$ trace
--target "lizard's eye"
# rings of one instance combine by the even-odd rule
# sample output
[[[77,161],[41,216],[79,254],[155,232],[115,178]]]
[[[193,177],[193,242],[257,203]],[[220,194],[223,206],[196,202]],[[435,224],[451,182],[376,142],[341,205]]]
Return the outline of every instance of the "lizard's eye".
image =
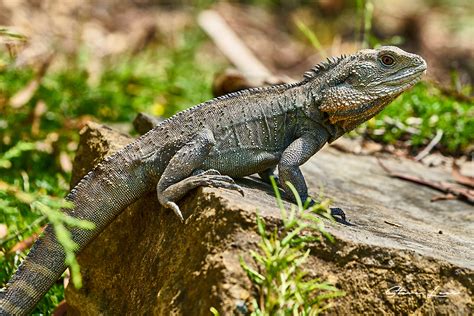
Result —
[[[394,58],[392,56],[388,55],[382,55],[380,58],[381,63],[386,66],[392,66],[395,62]]]

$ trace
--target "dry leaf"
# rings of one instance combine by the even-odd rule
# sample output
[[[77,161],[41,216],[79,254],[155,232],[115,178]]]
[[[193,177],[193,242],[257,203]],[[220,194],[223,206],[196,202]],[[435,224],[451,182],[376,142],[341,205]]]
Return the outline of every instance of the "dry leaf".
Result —
[[[31,100],[38,88],[40,84],[41,80],[44,76],[52,61],[54,55],[51,54],[45,58],[42,62],[34,79],[31,80],[24,88],[19,91],[13,96],[11,98],[9,104],[14,108],[19,108],[23,106]]]
[[[451,163],[452,159],[451,157],[447,157],[439,153],[434,153],[428,155],[421,159],[421,163],[422,163],[427,166],[431,167],[435,167],[443,165],[448,165]]]
[[[11,98],[9,104],[10,102],[11,107],[15,108],[19,108],[23,106],[28,102],[30,101],[34,94],[37,90],[39,86],[39,81],[36,77],[35,79],[31,80],[24,88],[19,91]]]
[[[374,153],[379,152],[383,150],[383,146],[381,144],[371,141],[364,141],[362,144],[362,149],[361,153],[367,155],[369,155]]]
[[[61,151],[59,156],[59,160],[61,168],[64,172],[71,172],[72,170],[72,162],[69,156],[65,151]]]
[[[62,316],[67,315],[68,305],[66,301],[64,300],[62,300],[54,310],[52,314],[54,316]]]
[[[0,239],[4,239],[8,234],[8,228],[6,224],[0,224]]]
[[[64,273],[63,284],[64,288],[66,288],[67,287],[69,283],[71,278],[71,274],[69,268],[67,268]]]
[[[31,128],[32,135],[36,136],[39,135],[41,118],[44,113],[46,113],[47,107],[45,102],[41,100],[39,101],[38,101],[33,112],[33,117],[32,121]]]
[[[25,250],[30,248],[39,236],[39,233],[34,233],[34,234],[29,237],[28,237],[14,245],[10,250],[9,253],[21,252]]]

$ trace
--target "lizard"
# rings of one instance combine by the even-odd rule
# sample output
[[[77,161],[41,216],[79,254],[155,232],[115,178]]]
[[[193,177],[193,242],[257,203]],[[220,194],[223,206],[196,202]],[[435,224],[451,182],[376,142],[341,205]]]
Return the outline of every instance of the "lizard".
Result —
[[[93,222],[95,230],[70,229],[73,241],[78,244],[77,254],[106,227],[126,207],[149,192],[156,190],[159,204],[172,210],[183,221],[178,201],[190,191],[199,186],[210,186],[238,191],[243,194],[243,190],[233,179],[257,173],[266,182],[278,166],[279,185],[288,196],[293,196],[287,182],[292,183],[303,202],[308,198],[308,189],[300,167],[326,144],[332,142],[374,116],[399,95],[417,83],[426,71],[427,65],[423,58],[392,46],[384,46],[374,49],[364,49],[350,55],[330,58],[307,71],[300,82],[248,89],[218,97],[178,113],[160,123],[151,130],[100,163],[73,188],[66,197],[75,206],[64,210],[68,215]],[[54,233],[52,226],[48,225],[0,294],[0,315],[24,315],[30,312],[67,267],[64,262],[65,254]]]

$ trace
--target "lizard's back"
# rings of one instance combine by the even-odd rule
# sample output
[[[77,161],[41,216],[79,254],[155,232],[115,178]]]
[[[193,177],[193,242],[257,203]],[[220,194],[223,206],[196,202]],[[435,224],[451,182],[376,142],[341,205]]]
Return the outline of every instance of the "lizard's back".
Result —
[[[180,113],[169,120],[169,125],[160,128],[167,134],[168,146],[172,147],[171,152],[182,146],[184,141],[189,141],[198,130],[205,129],[211,130],[216,140],[216,144],[209,154],[203,165],[203,169],[216,169],[223,174],[240,177],[256,173],[276,163],[283,150],[290,142],[295,129],[298,111],[308,99],[298,91],[299,85],[282,84],[263,88],[250,89],[241,91],[217,98]],[[163,157],[165,162],[170,157]]]

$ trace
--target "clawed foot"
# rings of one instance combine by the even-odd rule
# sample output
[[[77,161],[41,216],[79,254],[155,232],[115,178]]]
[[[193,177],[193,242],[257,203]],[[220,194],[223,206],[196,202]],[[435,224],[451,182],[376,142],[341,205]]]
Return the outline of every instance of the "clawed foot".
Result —
[[[341,208],[330,208],[330,215],[334,218],[336,222],[350,226],[352,226],[354,225],[348,222],[347,222],[345,213],[344,212]],[[311,199],[311,200],[309,203],[308,207],[310,207],[317,203],[316,201]]]
[[[331,216],[337,220],[336,216],[337,217],[340,217],[341,220],[345,222],[346,220],[346,216],[344,212],[341,208],[330,208],[330,212]]]
[[[178,201],[188,192],[195,188],[201,186],[227,189],[237,191],[244,197],[244,192],[241,186],[237,185],[231,177],[225,175],[221,175],[217,170],[209,169],[211,170],[197,170],[189,177],[167,188],[163,193],[164,197],[160,201],[162,205],[173,210],[176,215],[180,218],[181,222],[185,221],[179,207],[174,201]]]
[[[220,175],[210,174],[206,174],[202,174],[188,178],[189,179],[193,177],[199,177],[196,179],[190,181],[196,181],[197,186],[202,186],[218,188],[223,188],[231,190],[238,191],[244,197],[244,192],[241,186],[235,183],[235,181],[231,177],[224,175]]]
[[[224,188],[238,191],[244,197],[244,192],[242,188],[238,185],[235,182],[231,177],[225,175],[221,175],[220,171],[213,169],[204,170],[198,169],[193,172],[192,176],[182,181],[187,181],[189,178],[191,181],[196,181],[199,183],[193,183],[199,186],[206,186],[218,188]],[[196,177],[194,180],[190,179]]]
[[[341,208],[330,208],[330,212],[331,216],[335,219],[336,222],[343,224],[347,226],[356,226],[346,220],[346,216],[344,212]]]

